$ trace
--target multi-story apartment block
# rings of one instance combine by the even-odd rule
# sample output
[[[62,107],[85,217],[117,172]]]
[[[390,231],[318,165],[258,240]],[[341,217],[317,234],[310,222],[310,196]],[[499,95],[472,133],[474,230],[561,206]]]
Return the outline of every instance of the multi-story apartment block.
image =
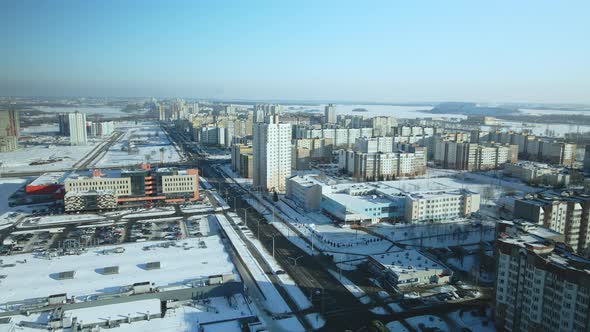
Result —
[[[292,124],[279,123],[279,118],[277,114],[273,116],[268,116],[265,123],[255,123],[253,137],[253,183],[254,187],[269,191],[285,192],[287,178],[291,176],[291,169],[292,147],[291,143],[292,129]]]
[[[68,114],[69,119],[68,120],[69,125],[70,141],[70,145],[86,145],[87,143],[86,113],[81,113],[76,111]]]
[[[590,271],[590,260],[583,258],[572,253],[560,242],[560,234],[550,230],[534,225],[505,222],[499,224],[498,229],[500,235],[496,242],[496,252],[497,274],[495,292],[495,325],[506,331],[588,331],[590,327]]]
[[[293,147],[297,149],[302,148],[307,148],[310,152],[310,158],[313,160],[330,160],[332,156],[333,146],[332,139],[320,138],[309,138],[305,139],[293,139]]]
[[[18,111],[12,110],[6,111],[0,111],[0,152],[7,152],[16,150],[18,147],[18,141],[20,134],[20,130],[19,115]]]
[[[425,174],[426,170],[426,148],[416,147],[414,152],[406,152],[384,153],[380,152],[372,153],[365,153],[348,150],[340,150],[338,158],[339,162],[339,169],[345,172],[350,176],[354,177],[358,181],[371,181],[386,180],[403,177],[411,177]]]
[[[494,169],[507,163],[515,163],[518,159],[518,147],[515,145],[501,145],[497,144],[491,145],[481,145],[479,144],[448,140],[443,140],[437,139],[435,145],[434,162],[444,168],[453,169],[474,171],[475,170],[483,170]]]
[[[329,104],[325,106],[324,115],[324,123],[329,124],[336,124],[337,120],[336,113],[335,105],[331,104]]]
[[[541,225],[564,235],[564,243],[580,254],[587,256],[590,254],[590,230],[589,226],[590,204],[590,196],[583,194],[572,192],[564,192],[563,195],[551,194],[538,195],[535,197],[531,196],[516,200],[514,207],[514,217],[523,219],[533,223]]]

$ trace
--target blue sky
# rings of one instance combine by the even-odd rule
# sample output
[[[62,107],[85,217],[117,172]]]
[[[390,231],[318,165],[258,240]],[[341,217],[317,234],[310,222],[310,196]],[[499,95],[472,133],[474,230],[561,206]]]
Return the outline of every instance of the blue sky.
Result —
[[[9,0],[0,2],[0,95],[92,96],[176,96],[210,98],[372,101],[406,102],[454,100],[477,101],[590,102],[590,1],[223,1],[46,1]]]

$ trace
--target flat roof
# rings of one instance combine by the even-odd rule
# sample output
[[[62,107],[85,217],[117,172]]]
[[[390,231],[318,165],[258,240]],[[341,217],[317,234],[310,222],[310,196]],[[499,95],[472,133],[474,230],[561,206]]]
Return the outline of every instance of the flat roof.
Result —
[[[47,172],[38,177],[28,185],[33,186],[38,186],[47,185],[58,184],[62,183],[69,174],[69,172]]]
[[[421,271],[438,270],[443,270],[447,268],[436,261],[434,261],[415,249],[409,249],[407,250],[399,250],[371,256],[374,260],[378,262],[388,269],[397,274],[410,273]]]
[[[67,293],[68,297],[75,296],[81,300],[92,294],[117,293],[121,287],[147,281],[154,283],[156,287],[170,285],[182,285],[189,280],[203,278],[213,275],[232,273],[239,278],[219,236],[218,235],[200,238],[189,238],[175,242],[177,246],[171,246],[167,248],[155,246],[167,241],[132,243],[122,245],[93,247],[80,255],[61,256],[51,259],[46,259],[34,254],[22,254],[2,257],[3,264],[14,264],[14,266],[3,268],[1,273],[6,276],[0,286],[0,304],[8,302],[48,296],[53,294]],[[119,265],[119,274],[105,275],[100,273],[104,267]],[[56,277],[62,271],[75,271],[74,279],[60,280]],[[147,270],[145,264],[153,261],[161,261],[161,269]],[[103,254],[103,251],[122,246],[126,249],[124,253]],[[199,241],[205,241],[206,248],[199,247]],[[143,250],[148,246],[153,248],[150,250]]]

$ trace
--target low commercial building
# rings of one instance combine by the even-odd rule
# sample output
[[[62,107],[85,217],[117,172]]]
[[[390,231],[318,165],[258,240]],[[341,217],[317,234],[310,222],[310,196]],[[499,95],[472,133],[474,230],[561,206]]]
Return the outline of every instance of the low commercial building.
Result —
[[[399,250],[376,255],[372,255],[368,257],[369,270],[384,280],[388,284],[393,287],[401,287],[419,284],[441,284],[448,283],[452,276],[452,272],[450,268],[421,252],[415,249]]]
[[[353,183],[330,185],[313,178],[314,182],[321,185],[321,198],[320,207],[321,211],[339,222],[350,223],[375,223],[383,221],[388,221],[412,223],[429,222],[441,222],[469,216],[479,210],[480,200],[480,194],[457,187],[450,186],[442,177],[435,180],[409,180]],[[292,201],[305,202],[310,200],[304,190],[295,190],[290,193]],[[290,180],[305,183],[310,179],[299,179],[295,177]]]
[[[503,171],[504,174],[513,177],[518,178],[530,184],[545,185],[556,187],[564,187],[570,184],[570,175],[563,167],[553,167],[547,164],[521,161],[515,164],[506,164]]]
[[[64,182],[65,197],[71,197],[64,203],[73,202],[66,210],[79,210],[74,206],[80,206],[80,198],[72,194],[75,193],[84,197],[84,201],[90,201],[96,197],[96,201],[113,194],[116,198],[117,203],[122,204],[143,203],[150,204],[157,201],[174,202],[194,201],[199,199],[198,178],[198,173],[196,169],[181,170],[174,168],[163,168],[153,169],[148,165],[143,165],[141,169],[131,170],[125,170],[118,172],[112,171],[105,175],[99,171],[94,171],[90,176],[72,172]],[[91,209],[103,206],[95,204],[83,205],[83,209]]]
[[[311,176],[295,176],[288,179],[286,197],[290,199],[300,206],[306,211],[319,211],[322,198],[322,184]]]
[[[590,271],[590,260],[583,258],[572,253],[558,240],[559,234],[541,227],[521,227],[510,222],[499,224],[498,229],[500,236],[495,243],[496,253],[497,275],[495,289],[495,317],[496,326],[506,331],[587,331],[590,327]]]

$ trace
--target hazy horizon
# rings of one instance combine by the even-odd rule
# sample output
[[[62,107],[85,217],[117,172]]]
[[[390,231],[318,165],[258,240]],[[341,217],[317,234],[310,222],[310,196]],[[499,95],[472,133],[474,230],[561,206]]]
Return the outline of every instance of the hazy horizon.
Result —
[[[165,96],[169,97],[198,96],[203,99],[247,101],[261,100],[370,102],[375,103],[434,103],[442,101],[468,101],[489,103],[590,104],[590,46],[586,41],[590,25],[586,17],[590,4],[584,0],[561,3],[538,1],[475,3],[468,1],[401,3],[379,1],[370,6],[353,2],[329,1],[319,3],[231,2],[220,4],[188,1],[154,2],[150,1],[58,2],[34,1],[0,2],[0,34],[5,50],[0,57],[0,95],[62,97]]]

